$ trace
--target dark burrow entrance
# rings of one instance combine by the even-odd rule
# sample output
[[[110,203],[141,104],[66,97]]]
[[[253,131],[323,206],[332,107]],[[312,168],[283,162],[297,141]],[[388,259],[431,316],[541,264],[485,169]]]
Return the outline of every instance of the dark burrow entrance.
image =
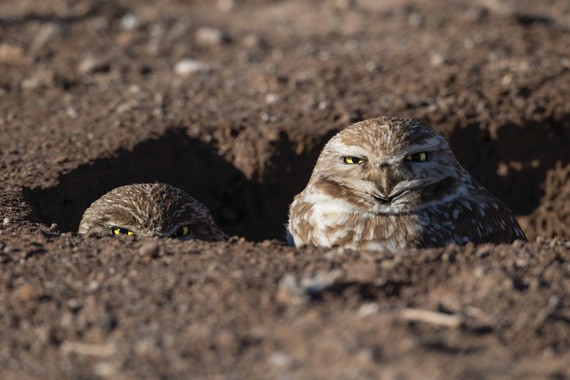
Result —
[[[230,235],[238,235],[253,241],[268,239],[283,239],[287,220],[288,206],[295,194],[305,186],[318,153],[318,149],[303,158],[295,155],[291,146],[275,146],[279,153],[274,170],[283,173],[258,180],[248,179],[243,173],[219,155],[217,149],[198,140],[189,137],[185,129],[171,129],[158,138],[142,142],[130,150],[119,150],[113,157],[98,159],[80,166],[69,173],[61,175],[56,186],[49,188],[24,188],[24,197],[32,207],[32,221],[47,224],[56,223],[61,232],[76,232],[83,212],[94,200],[115,187],[128,184],[150,182],[165,182],[184,190],[206,205],[221,228]],[[278,145],[287,145],[288,141],[282,141]]]
[[[321,148],[332,135],[332,130],[307,145],[313,147],[299,156],[285,133],[281,134],[278,141],[266,142],[271,145],[269,158],[263,162],[264,172],[260,177],[251,179],[220,155],[215,147],[190,137],[184,128],[169,129],[160,137],[141,142],[131,150],[119,150],[112,157],[97,159],[60,176],[57,186],[49,188],[24,188],[24,197],[32,209],[32,221],[49,225],[55,222],[61,232],[76,232],[83,211],[96,199],[116,186],[146,182],[164,182],[183,189],[207,206],[221,228],[230,235],[242,236],[251,241],[270,239],[283,240],[289,205],[295,195],[304,188]],[[498,136],[492,139],[489,132],[476,125],[455,129],[447,136],[452,149],[465,168],[488,189],[507,204],[518,215],[529,215],[537,209],[545,192],[546,173],[557,165],[562,164],[562,172],[570,160],[570,151],[566,148],[570,131],[567,117],[550,123],[531,122],[523,126],[506,125],[498,129]],[[539,231],[544,235],[567,236],[567,231],[553,233],[550,227]],[[513,167],[502,174],[499,168],[504,161]],[[249,152],[239,154],[256,155],[254,148]],[[261,157],[248,157],[260,161]],[[528,224],[527,228],[539,228]]]

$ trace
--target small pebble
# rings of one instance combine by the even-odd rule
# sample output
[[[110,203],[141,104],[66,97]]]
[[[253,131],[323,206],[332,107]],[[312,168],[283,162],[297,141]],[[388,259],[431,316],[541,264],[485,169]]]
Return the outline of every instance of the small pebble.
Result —
[[[372,317],[378,314],[379,310],[379,305],[376,303],[366,303],[361,306],[357,311],[357,315],[361,318],[365,318]]]
[[[271,364],[277,367],[289,367],[292,361],[290,357],[289,356],[282,352],[275,352],[270,356],[269,361]]]
[[[318,109],[321,111],[326,110],[332,108],[333,103],[329,100],[323,100],[318,103]]]
[[[108,68],[109,64],[108,60],[99,58],[91,57],[93,56],[88,56],[81,61],[77,68],[81,74],[85,74],[92,73],[100,71],[104,71]]]
[[[286,304],[299,305],[304,303],[308,300],[295,275],[291,274],[287,274],[279,281],[276,297],[277,301],[281,303]]]
[[[137,28],[140,24],[140,23],[136,16],[130,13],[128,13],[121,18],[120,24],[123,29],[128,30],[132,30]]]
[[[174,70],[176,74],[181,75],[188,75],[196,72],[205,71],[209,71],[210,67],[206,64],[195,60],[189,59],[182,59],[175,65]]]
[[[261,115],[261,119],[266,122],[273,123],[274,123],[278,121],[278,118],[270,113],[268,112],[262,112]]]
[[[230,12],[235,8],[236,4],[235,5],[235,0],[219,0],[216,2],[216,6],[218,10],[225,12]]]
[[[446,60],[445,56],[439,53],[433,53],[430,58],[430,62],[432,66],[439,66],[445,63],[446,61]]]
[[[259,48],[263,46],[264,45],[263,41],[258,35],[252,34],[247,34],[241,41],[242,45],[249,48]]]
[[[139,250],[139,254],[143,256],[149,256],[154,258],[159,256],[159,250],[160,252],[159,246],[157,243],[153,242],[151,243],[147,243],[141,246]]]
[[[224,41],[225,37],[221,31],[217,29],[209,27],[201,27],[196,31],[195,35],[195,39],[197,43],[203,46],[216,46],[221,45]]]
[[[93,370],[96,375],[106,378],[116,377],[117,373],[117,369],[114,363],[108,362],[99,362],[93,366]]]
[[[98,290],[100,286],[99,282],[93,280],[92,282],[91,280],[87,286],[87,290],[92,292]]]
[[[10,223],[10,219],[7,217],[6,216],[3,220],[3,225],[8,225]]]
[[[422,26],[422,25],[424,22],[424,18],[422,14],[418,12],[411,12],[408,17],[408,22],[411,26],[418,27]]]
[[[274,104],[278,102],[279,102],[280,98],[279,95],[272,93],[270,93],[265,96],[265,102],[268,104]]]
[[[38,294],[36,290],[32,285],[28,284],[23,284],[16,289],[15,294],[18,300],[25,302],[33,300],[37,298]]]
[[[9,64],[18,65],[23,65],[26,63],[26,59],[25,52],[23,48],[19,46],[6,43],[2,43],[0,46],[0,62]]]
[[[381,68],[376,62],[372,61],[368,61],[365,65],[366,70],[367,70],[372,73],[380,71],[380,67]]]
[[[67,107],[66,112],[66,113],[70,118],[75,119],[78,117],[78,114],[76,110],[72,107]]]
[[[19,250],[18,248],[7,245],[3,248],[3,252],[7,254],[18,252]]]

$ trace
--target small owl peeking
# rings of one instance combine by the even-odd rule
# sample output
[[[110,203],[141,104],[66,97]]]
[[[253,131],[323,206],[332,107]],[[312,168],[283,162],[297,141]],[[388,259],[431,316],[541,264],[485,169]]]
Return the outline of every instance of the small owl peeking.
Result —
[[[223,241],[227,238],[226,234],[217,226],[207,208],[187,193],[170,185],[161,183],[146,183],[121,186],[110,191],[92,203],[84,212],[78,230],[79,234],[152,236],[163,238],[174,238],[185,240]]]
[[[463,245],[470,241],[476,243],[510,243],[518,239],[526,240],[525,235],[510,210],[475,180],[459,163],[444,138],[425,124],[415,120],[381,117],[363,121],[350,126],[335,135],[322,150],[306,188],[296,196],[290,206],[287,233],[289,243],[296,246],[309,245],[328,247],[339,246],[356,249],[390,249],[439,247],[454,243]]]

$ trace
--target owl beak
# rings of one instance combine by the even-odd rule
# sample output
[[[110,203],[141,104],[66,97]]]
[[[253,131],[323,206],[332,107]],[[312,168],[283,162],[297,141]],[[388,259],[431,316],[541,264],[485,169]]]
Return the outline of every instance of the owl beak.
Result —
[[[385,203],[385,204],[393,202],[391,197],[387,197],[378,195],[373,195],[374,199],[375,199],[381,203]]]
[[[399,178],[396,177],[392,168],[387,164],[379,165],[380,174],[379,179],[377,182],[377,187],[380,192],[380,198],[388,199],[394,188],[399,181]]]
[[[374,196],[377,200],[383,203],[390,203],[401,196],[405,193],[397,189],[397,185],[402,179],[401,177],[393,167],[388,164],[384,163],[379,165],[379,177],[376,182],[376,186],[378,191]]]

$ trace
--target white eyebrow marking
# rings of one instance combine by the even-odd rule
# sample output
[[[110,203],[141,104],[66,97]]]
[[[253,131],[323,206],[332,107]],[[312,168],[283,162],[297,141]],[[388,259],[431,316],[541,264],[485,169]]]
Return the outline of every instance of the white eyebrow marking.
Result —
[[[408,146],[406,150],[407,155],[408,154],[422,151],[423,150],[432,150],[443,145],[444,145],[445,141],[443,139],[436,137],[430,137],[430,138],[426,140],[423,144],[413,144]]]
[[[365,158],[370,155],[370,152],[369,152],[361,147],[357,146],[341,144],[339,144],[336,148],[341,155],[342,156],[355,156]]]

